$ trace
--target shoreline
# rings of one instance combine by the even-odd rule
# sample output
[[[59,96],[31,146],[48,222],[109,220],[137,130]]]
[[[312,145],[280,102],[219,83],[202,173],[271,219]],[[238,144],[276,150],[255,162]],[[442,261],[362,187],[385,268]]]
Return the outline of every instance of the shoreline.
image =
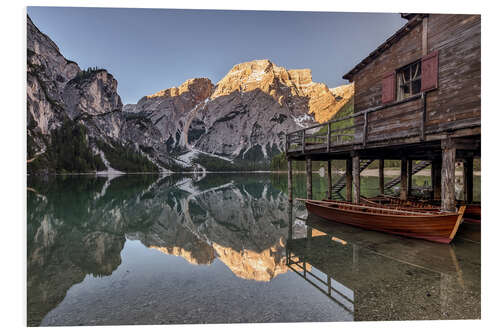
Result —
[[[76,176],[83,175],[106,176],[140,175],[162,175],[185,174],[246,174],[286,174],[289,172],[285,170],[272,171],[262,170],[260,171],[214,171],[196,172],[192,171],[188,172],[113,172],[104,172],[100,171],[98,172],[76,173],[58,173],[36,174],[28,174],[25,176]],[[378,177],[378,169],[366,169],[361,172],[361,176]],[[393,169],[384,169],[384,176],[400,176],[400,171],[398,167]],[[431,170],[429,169],[423,169],[413,176],[431,176]],[[300,170],[295,170],[292,174],[304,174],[307,172]],[[456,170],[455,175],[458,176],[463,176],[463,170]],[[474,176],[481,176],[481,170],[477,170],[473,172]],[[323,168],[323,172],[319,171],[313,171],[314,174],[323,174],[322,177],[326,176]],[[332,174],[343,174],[344,171],[332,170]]]

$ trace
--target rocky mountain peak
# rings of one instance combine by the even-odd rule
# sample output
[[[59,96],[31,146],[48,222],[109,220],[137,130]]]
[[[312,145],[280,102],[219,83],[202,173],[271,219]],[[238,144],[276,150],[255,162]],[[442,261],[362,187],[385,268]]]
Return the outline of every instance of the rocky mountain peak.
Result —
[[[218,82],[211,99],[228,95],[236,91],[243,92],[249,92],[258,89],[269,95],[282,106],[288,107],[290,109],[295,107],[293,97],[298,97],[307,102],[308,108],[308,114],[312,115],[316,121],[321,123],[329,120],[343,105],[338,105],[337,101],[334,96],[325,84],[313,82],[310,69],[288,69],[278,66],[269,60],[256,60],[235,65],[228,73],[227,75]]]
[[[178,97],[182,95],[187,94],[196,101],[199,102],[206,99],[211,95],[213,87],[214,87],[210,79],[206,78],[194,78],[188,80],[183,83],[178,87],[174,87],[162,90],[158,92],[151,95],[146,96],[145,99],[165,98]]]
[[[67,113],[72,119],[84,115],[102,115],[111,112],[122,110],[122,102],[120,97],[117,92],[118,81],[112,75],[103,69],[89,69],[79,73],[65,85],[63,96]]]

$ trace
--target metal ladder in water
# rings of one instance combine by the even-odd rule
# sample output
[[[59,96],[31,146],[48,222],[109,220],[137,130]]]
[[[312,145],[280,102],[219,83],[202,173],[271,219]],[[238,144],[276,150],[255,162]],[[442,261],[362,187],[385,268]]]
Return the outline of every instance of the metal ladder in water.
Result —
[[[431,164],[433,162],[429,161],[422,161],[413,166],[411,175],[413,175],[420,171]],[[400,183],[401,179],[401,176],[399,176],[384,184],[384,190],[389,190],[396,185]]]
[[[332,187],[332,195],[340,192],[346,185],[346,175],[344,172],[344,174]],[[360,173],[370,165],[374,160],[362,160],[360,164]]]

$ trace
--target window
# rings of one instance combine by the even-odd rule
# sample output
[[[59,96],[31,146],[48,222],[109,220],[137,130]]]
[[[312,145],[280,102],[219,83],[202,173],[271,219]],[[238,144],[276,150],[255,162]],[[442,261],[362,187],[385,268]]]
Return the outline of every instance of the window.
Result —
[[[421,62],[420,60],[399,69],[396,73],[397,79],[397,100],[401,100],[421,92]]]
[[[436,50],[420,59],[395,71],[387,72],[382,77],[381,86],[381,100],[383,104],[392,102],[396,100],[403,100],[419,93],[432,90],[438,88],[438,74],[439,70],[438,57],[438,51]]]

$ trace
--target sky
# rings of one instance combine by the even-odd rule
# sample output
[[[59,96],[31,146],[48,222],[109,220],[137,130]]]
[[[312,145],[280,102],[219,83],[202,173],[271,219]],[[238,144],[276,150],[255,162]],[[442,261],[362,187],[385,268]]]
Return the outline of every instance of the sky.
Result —
[[[95,66],[106,69],[118,80],[118,91],[124,104],[135,103],[142,97],[170,87],[178,86],[188,79],[207,76],[215,84],[236,64],[257,59],[268,59],[277,65],[290,69],[310,68],[314,82],[324,82],[329,88],[348,83],[341,77],[407,22],[397,13],[353,13],[331,12],[193,10],[165,9],[54,7],[28,7],[28,14],[36,26],[56,43],[66,58],[77,62],[82,69]]]

